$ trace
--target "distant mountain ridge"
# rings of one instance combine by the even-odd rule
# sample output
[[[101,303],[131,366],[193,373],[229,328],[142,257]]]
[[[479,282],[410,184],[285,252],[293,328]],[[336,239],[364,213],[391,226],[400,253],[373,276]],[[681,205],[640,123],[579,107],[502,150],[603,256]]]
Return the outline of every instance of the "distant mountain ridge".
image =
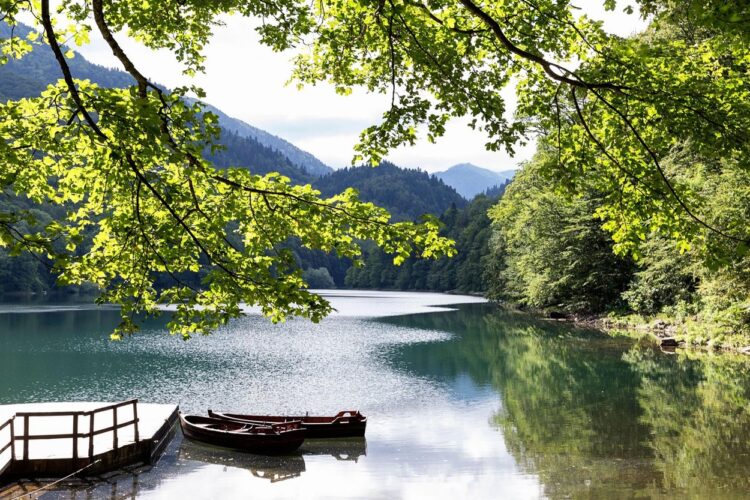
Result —
[[[447,184],[455,188],[458,193],[470,200],[477,195],[485,192],[489,189],[502,185],[515,176],[515,170],[509,170],[498,172],[477,166],[470,163],[456,164],[445,171],[435,173],[435,176]]]

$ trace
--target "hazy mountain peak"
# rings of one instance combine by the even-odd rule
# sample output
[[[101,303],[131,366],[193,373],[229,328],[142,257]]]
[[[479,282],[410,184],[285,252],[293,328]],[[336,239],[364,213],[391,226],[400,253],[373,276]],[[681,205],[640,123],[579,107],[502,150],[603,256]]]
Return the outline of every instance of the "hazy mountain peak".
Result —
[[[478,170],[492,172],[491,170],[481,167],[469,162],[465,162],[467,163],[463,163],[457,164],[452,166],[445,171],[462,170]]]
[[[471,199],[478,194],[482,193],[493,187],[503,184],[514,176],[516,170],[507,170],[499,172],[491,170],[469,163],[462,163],[453,166],[444,171],[435,173],[435,176],[442,180],[447,184],[455,188],[457,192],[466,198]]]

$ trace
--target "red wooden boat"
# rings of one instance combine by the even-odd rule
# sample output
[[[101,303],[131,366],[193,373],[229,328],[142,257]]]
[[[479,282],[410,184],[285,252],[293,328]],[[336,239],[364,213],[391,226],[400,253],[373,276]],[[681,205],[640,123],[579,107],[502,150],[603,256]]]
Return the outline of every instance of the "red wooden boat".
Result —
[[[207,443],[257,454],[274,455],[286,453],[293,451],[300,447],[306,436],[306,431],[299,420],[274,423],[259,423],[238,422],[221,419],[191,415],[184,415],[180,412],[180,423],[184,435],[189,438]]]
[[[367,418],[358,411],[341,411],[334,416],[287,416],[253,415],[214,412],[209,409],[207,414],[214,418],[240,423],[263,424],[274,424],[300,420],[302,425],[307,431],[306,438],[327,438],[360,437],[365,435]]]

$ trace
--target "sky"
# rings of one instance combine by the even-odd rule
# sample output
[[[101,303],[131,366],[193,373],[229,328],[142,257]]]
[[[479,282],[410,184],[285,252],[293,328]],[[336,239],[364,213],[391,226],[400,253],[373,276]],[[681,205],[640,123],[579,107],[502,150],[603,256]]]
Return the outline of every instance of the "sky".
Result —
[[[293,52],[277,53],[259,43],[252,20],[238,17],[227,17],[223,27],[217,28],[206,52],[206,72],[190,79],[182,74],[182,68],[169,51],[152,51],[131,40],[122,32],[116,37],[139,69],[150,79],[170,87],[182,85],[198,85],[207,92],[206,101],[229,115],[279,136],[308,151],[333,168],[350,166],[360,131],[377,122],[389,105],[389,97],[360,90],[348,96],[338,96],[330,85],[323,84],[298,90],[296,84],[288,84],[292,67]],[[482,132],[469,129],[466,118],[454,120],[448,124],[445,135],[432,144],[422,137],[414,146],[402,147],[389,153],[386,158],[399,166],[437,172],[459,163],[470,163],[497,171],[515,169],[521,162],[530,158],[534,150],[533,141],[516,149],[515,158],[504,152],[490,152],[484,148],[487,138]],[[625,36],[642,29],[644,23],[635,15],[604,11],[601,0],[581,0],[578,5],[590,17],[603,20],[608,31]],[[119,67],[118,62],[94,29],[91,44],[76,49],[90,61],[108,67]],[[511,111],[515,100],[511,89],[502,89]]]

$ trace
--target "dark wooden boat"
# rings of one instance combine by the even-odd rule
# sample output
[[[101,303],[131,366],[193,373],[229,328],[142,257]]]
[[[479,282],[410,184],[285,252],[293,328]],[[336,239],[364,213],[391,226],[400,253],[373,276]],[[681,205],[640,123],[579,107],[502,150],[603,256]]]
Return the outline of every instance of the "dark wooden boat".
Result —
[[[341,411],[334,416],[286,416],[252,415],[215,412],[209,409],[208,413],[211,417],[233,422],[257,424],[273,424],[294,421],[301,421],[302,426],[307,430],[306,438],[327,438],[360,437],[365,436],[367,418],[358,411]]]
[[[306,437],[306,431],[299,420],[274,423],[260,423],[238,422],[222,419],[191,415],[184,415],[180,412],[180,423],[184,435],[189,438],[211,444],[257,454],[276,455],[290,452],[299,448]]]

